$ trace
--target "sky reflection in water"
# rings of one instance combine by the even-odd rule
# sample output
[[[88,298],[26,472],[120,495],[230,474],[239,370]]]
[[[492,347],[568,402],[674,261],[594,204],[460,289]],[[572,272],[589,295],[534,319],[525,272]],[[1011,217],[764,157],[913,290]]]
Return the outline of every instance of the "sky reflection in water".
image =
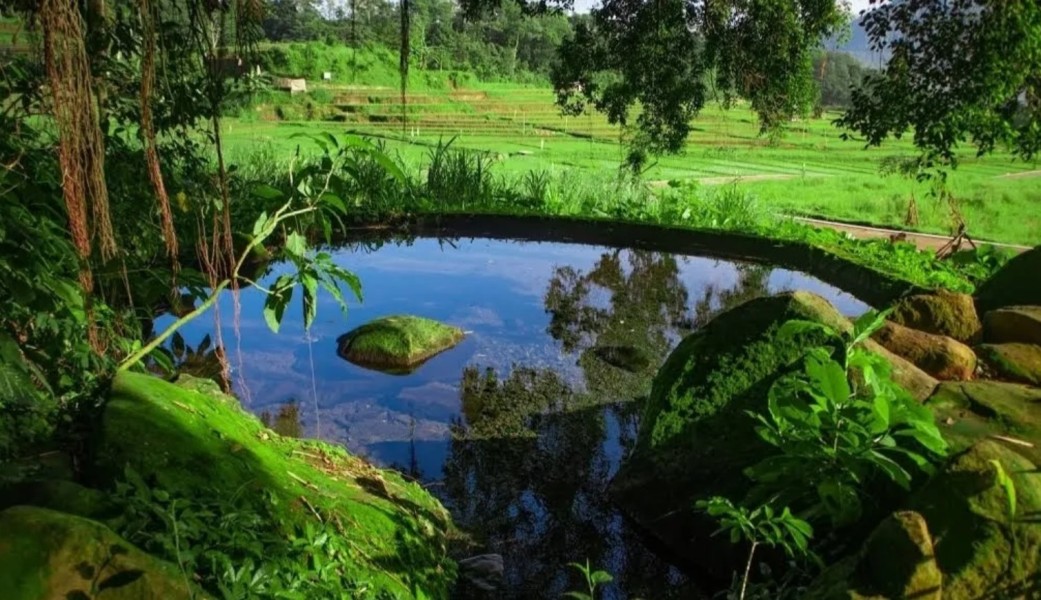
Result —
[[[336,262],[361,276],[365,301],[352,303],[346,319],[328,295],[320,296],[318,317],[309,333],[303,330],[298,296],[277,335],[268,330],[260,313],[264,294],[252,288],[241,292],[238,336],[233,325],[234,303],[229,293],[218,303],[222,335],[230,358],[236,392],[251,411],[276,413],[286,403],[296,402],[305,435],[342,443],[384,465],[394,465],[424,480],[452,511],[460,526],[472,530],[484,544],[475,550],[503,553],[507,565],[507,597],[558,597],[577,582],[564,564],[587,559],[614,574],[616,579],[606,597],[692,597],[679,572],[650,552],[609,503],[602,491],[635,438],[640,398],[647,394],[655,370],[679,338],[721,309],[758,295],[796,289],[818,292],[849,316],[866,311],[865,304],[811,277],[789,271],[709,259],[577,245],[481,240],[440,241],[422,238],[409,245],[388,244],[375,251],[342,249],[335,252]],[[469,333],[459,346],[431,359],[412,374],[397,376],[366,370],[337,357],[336,337],[373,318],[396,313],[416,314],[457,325]],[[604,362],[593,348],[628,347],[651,360],[632,372]],[[189,347],[214,333],[215,320],[202,317],[182,331]],[[263,280],[269,283],[283,268],[276,266]]]

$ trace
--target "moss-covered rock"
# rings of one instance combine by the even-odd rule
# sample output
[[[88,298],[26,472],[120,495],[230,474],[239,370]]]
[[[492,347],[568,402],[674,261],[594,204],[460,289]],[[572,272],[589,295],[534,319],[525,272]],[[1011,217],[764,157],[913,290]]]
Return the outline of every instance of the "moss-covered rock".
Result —
[[[301,530],[321,521],[343,524],[340,533],[352,551],[351,576],[365,583],[373,596],[445,598],[454,580],[454,563],[446,557],[446,533],[451,524],[444,507],[417,484],[406,482],[392,472],[379,470],[336,446],[319,442],[290,439],[277,435],[239,407],[237,400],[219,392],[212,383],[182,377],[185,388],[146,375],[121,373],[114,382],[110,399],[104,409],[93,469],[103,482],[119,479],[127,466],[152,480],[152,484],[177,497],[232,500],[245,497],[269,498],[279,526]]]
[[[873,339],[893,353],[906,359],[927,373],[940,380],[946,381],[953,380],[960,381],[972,379],[976,369],[977,357],[971,348],[949,337],[924,332],[887,321],[883,328],[874,334]]]
[[[640,372],[648,368],[652,362],[648,352],[634,346],[620,345],[605,345],[595,347],[591,351],[596,357],[610,365],[632,373]]]
[[[1041,528],[1035,520],[1041,512],[1041,478],[1037,474],[1034,464],[1010,448],[993,441],[982,441],[956,457],[911,498],[910,508],[923,515],[933,536],[939,541],[935,546],[936,561],[944,575],[944,598],[1005,598],[1032,597],[1041,576]],[[1009,515],[1009,497],[999,481],[999,472],[995,462],[1010,476],[1015,488],[1015,518]]]
[[[1035,385],[1041,385],[1041,347],[1032,344],[1012,343],[1004,344],[981,344],[977,349],[980,359],[997,378],[1004,380]]]
[[[841,561],[827,570],[812,584],[803,597],[808,600],[848,599],[853,600],[885,598],[900,599],[939,600],[942,596],[942,574],[934,558],[934,546],[925,519],[918,513],[911,511],[899,511],[885,519],[871,534],[862,550],[855,556]]]
[[[1014,258],[977,289],[975,297],[977,306],[981,313],[1010,306],[1041,305],[1041,279],[1038,275],[1041,271],[1041,245]]]
[[[988,343],[1025,343],[1037,345],[1041,345],[1041,306],[1015,306],[991,311],[985,314],[983,319],[984,335],[984,341]]]
[[[158,560],[140,551],[100,523],[88,519],[38,507],[16,506],[0,512],[0,594],[7,600],[95,599],[100,600],[186,600],[203,597],[195,590],[188,590],[184,575],[174,566]]]
[[[339,355],[345,359],[358,365],[380,370],[407,372],[433,356],[458,344],[464,338],[464,332],[458,328],[426,318],[406,315],[396,315],[376,319],[345,334],[338,339]]]
[[[72,481],[56,479],[50,480],[20,481],[0,488],[0,510],[17,505],[30,505],[54,510],[79,516],[94,518],[104,517],[112,512],[113,506],[108,497],[104,492],[81,485]]]
[[[645,409],[635,449],[611,485],[611,491],[624,510],[681,556],[699,562],[726,565],[725,549],[704,542],[715,528],[692,510],[695,500],[716,494],[741,498],[749,484],[742,471],[762,458],[771,450],[754,433],[754,422],[745,411],[763,411],[770,386],[810,348],[825,341],[818,332],[805,333],[786,339],[777,338],[778,327],[792,319],[813,320],[843,331],[852,325],[824,299],[804,291],[754,299],[722,314],[680,343],[656,375]],[[893,363],[897,378],[924,400],[936,385],[936,380],[870,341],[868,347],[886,355]]]
[[[1041,463],[1041,389],[1017,384],[988,381],[959,383],[941,383],[934,394],[927,401],[927,405],[935,414],[942,433],[954,451],[964,450],[979,441],[997,435],[1023,442],[1016,450],[1034,462]]]
[[[894,305],[890,319],[898,324],[930,333],[949,337],[963,343],[970,344],[978,342],[981,335],[982,325],[977,314],[973,298],[969,295],[949,292],[941,290],[931,294],[922,294],[909,296],[900,300]]]

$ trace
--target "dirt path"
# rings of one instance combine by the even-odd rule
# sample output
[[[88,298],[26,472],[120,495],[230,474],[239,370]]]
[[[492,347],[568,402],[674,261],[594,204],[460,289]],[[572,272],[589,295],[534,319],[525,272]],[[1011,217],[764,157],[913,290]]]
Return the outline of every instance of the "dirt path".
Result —
[[[1041,170],[1034,170],[1030,171],[1021,172],[1013,173],[1008,173],[1001,175],[995,176],[996,179],[1020,179],[1041,177]]]
[[[799,217],[792,217],[797,221],[819,227],[832,229],[848,233],[853,236],[861,239],[884,238],[893,238],[897,236],[905,241],[913,243],[921,249],[937,250],[942,247],[951,239],[947,236],[903,231],[819,219]],[[990,245],[1020,253],[1032,248],[1019,245],[977,241],[977,244]]]

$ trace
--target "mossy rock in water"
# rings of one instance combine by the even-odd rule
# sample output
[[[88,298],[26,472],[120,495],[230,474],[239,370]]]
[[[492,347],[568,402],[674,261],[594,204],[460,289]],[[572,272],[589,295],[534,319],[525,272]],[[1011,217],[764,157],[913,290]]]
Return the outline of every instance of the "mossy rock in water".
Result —
[[[942,596],[942,574],[934,557],[934,545],[925,520],[920,514],[912,511],[899,511],[885,519],[870,535],[863,549],[855,556],[843,560],[824,571],[811,585],[802,597],[808,600],[822,600],[839,599],[862,600],[882,598],[912,598],[922,600],[939,600]]]
[[[651,358],[647,352],[634,346],[618,345],[595,346],[591,351],[599,359],[610,365],[632,373],[643,371],[650,366]]]
[[[5,600],[95,599],[100,600],[187,600],[207,597],[187,588],[184,575],[174,566],[144,553],[100,523],[88,519],[38,507],[16,506],[0,512],[0,589]]]
[[[427,318],[405,315],[396,315],[376,319],[345,334],[338,339],[339,356],[360,366],[381,370],[407,372],[433,356],[458,344],[465,337],[462,330]]]
[[[1041,346],[1018,343],[1009,343],[1005,344],[982,344],[976,349],[980,358],[997,378],[1008,381],[1036,385],[1041,385]]]
[[[984,332],[984,341],[988,343],[1024,343],[1041,345],[1041,306],[1015,306],[996,310],[986,313],[983,320]]]
[[[1033,463],[1008,447],[993,441],[981,441],[952,460],[911,498],[910,507],[924,516],[933,535],[939,541],[935,547],[936,561],[944,575],[944,598],[1008,598],[1033,597],[1041,580],[1041,527],[1036,520],[1041,511],[1041,479]],[[1001,483],[996,462],[1011,479],[1015,488],[1015,517],[1009,514],[1009,495]]]
[[[243,411],[236,399],[218,392],[212,383],[183,377],[183,387],[141,374],[121,373],[114,381],[98,433],[92,469],[101,482],[118,480],[128,466],[174,497],[234,503],[248,497],[265,501],[272,522],[264,524],[276,531],[314,527],[319,514],[325,522],[342,523],[343,543],[353,549],[350,573],[354,582],[364,582],[373,596],[445,598],[454,580],[455,565],[444,553],[451,518],[438,501],[417,484],[407,482],[393,472],[380,470],[332,444],[281,437],[263,426],[257,418]]]
[[[949,337],[929,333],[887,321],[883,327],[873,335],[873,339],[890,351],[906,359],[930,375],[944,381],[953,380],[961,381],[973,378],[977,364],[977,357],[971,348]]]
[[[970,344],[978,342],[981,336],[982,327],[972,296],[940,290],[934,293],[913,295],[901,299],[893,306],[890,320],[900,325],[938,335],[946,336],[963,343]]]
[[[1041,305],[1041,245],[1012,259],[978,288],[975,296],[977,307],[981,313],[1010,306]]]
[[[990,381],[941,383],[925,404],[935,413],[941,432],[954,451],[964,450],[978,441],[997,435],[1020,441],[1017,451],[1034,462],[1041,463],[1041,389],[1024,385]]]
[[[788,320],[799,319],[823,323],[841,331],[852,327],[848,320],[824,299],[808,292],[795,292],[752,300],[720,315],[681,342],[659,370],[646,405],[634,451],[611,484],[611,492],[624,510],[663,542],[673,552],[708,569],[729,570],[732,564],[725,541],[705,543],[716,526],[693,510],[695,500],[718,494],[740,499],[751,486],[742,471],[773,452],[754,432],[755,422],[745,411],[765,411],[769,387],[783,374],[790,371],[807,350],[826,341],[821,332],[809,332],[782,339],[777,336],[778,329]],[[870,340],[866,347],[887,357],[894,366],[894,377],[920,400],[930,395],[937,381]]]

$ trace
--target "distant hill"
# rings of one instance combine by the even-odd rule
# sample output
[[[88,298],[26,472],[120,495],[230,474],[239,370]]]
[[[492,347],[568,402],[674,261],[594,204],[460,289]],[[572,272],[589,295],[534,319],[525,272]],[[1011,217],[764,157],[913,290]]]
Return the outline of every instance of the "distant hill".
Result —
[[[853,21],[851,35],[849,41],[843,44],[838,43],[834,38],[827,43],[826,48],[850,54],[866,66],[877,68],[888,59],[888,53],[883,55],[878,52],[872,50],[868,36],[862,24],[862,18],[858,18]]]

